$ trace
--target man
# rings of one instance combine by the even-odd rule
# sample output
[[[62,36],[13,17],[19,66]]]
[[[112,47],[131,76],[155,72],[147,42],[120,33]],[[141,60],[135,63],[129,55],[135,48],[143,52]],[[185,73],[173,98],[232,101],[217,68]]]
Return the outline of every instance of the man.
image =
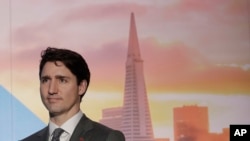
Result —
[[[80,108],[81,99],[85,94],[89,84],[90,80],[90,72],[87,64],[81,55],[71,50],[54,48],[49,47],[41,53],[41,60],[39,69],[40,85],[40,93],[42,101],[49,113],[50,119],[48,126],[35,133],[24,139],[21,141],[125,141],[125,138],[122,132],[107,127],[103,125],[93,121],[86,117]]]

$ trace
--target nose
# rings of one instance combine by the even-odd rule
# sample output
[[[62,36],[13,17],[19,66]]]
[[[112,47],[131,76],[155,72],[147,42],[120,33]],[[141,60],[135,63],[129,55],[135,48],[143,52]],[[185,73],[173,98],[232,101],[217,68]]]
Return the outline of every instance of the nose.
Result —
[[[51,95],[57,94],[58,90],[58,88],[57,84],[55,80],[51,80],[49,86],[48,94],[49,93]]]

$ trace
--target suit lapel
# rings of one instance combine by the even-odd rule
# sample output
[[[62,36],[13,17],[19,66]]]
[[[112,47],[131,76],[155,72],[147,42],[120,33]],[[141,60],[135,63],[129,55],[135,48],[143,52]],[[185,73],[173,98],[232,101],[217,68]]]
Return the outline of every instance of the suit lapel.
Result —
[[[36,141],[48,141],[49,135],[49,130],[48,126],[44,128],[36,135],[38,136],[38,140]]]
[[[70,141],[87,141],[86,139],[86,135],[87,131],[91,130],[93,127],[92,121],[88,119],[84,114],[83,116],[77,125],[71,137]]]

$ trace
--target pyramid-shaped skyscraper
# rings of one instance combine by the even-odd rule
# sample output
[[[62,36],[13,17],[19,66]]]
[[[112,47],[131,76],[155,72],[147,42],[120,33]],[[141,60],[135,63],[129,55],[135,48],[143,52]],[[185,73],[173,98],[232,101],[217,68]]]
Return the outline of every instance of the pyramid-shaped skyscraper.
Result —
[[[128,48],[126,64],[126,69],[124,99],[123,103],[122,122],[121,126],[122,130],[125,135],[127,141],[153,141],[154,137],[153,132],[149,107],[148,100],[145,83],[144,76],[143,65],[143,61],[141,57],[136,27],[134,14],[131,12],[130,23],[130,28],[129,35]]]

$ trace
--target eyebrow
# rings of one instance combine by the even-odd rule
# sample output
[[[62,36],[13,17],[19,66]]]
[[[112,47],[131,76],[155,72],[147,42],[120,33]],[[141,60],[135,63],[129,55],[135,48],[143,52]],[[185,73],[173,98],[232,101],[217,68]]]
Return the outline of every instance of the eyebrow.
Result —
[[[61,75],[56,75],[55,78],[58,79],[62,79],[62,78],[66,79],[70,79],[70,77]],[[44,75],[46,76],[41,76],[40,80],[41,79],[50,79],[52,78],[48,75]]]
[[[61,75],[56,75],[56,77],[55,75],[56,79],[70,79],[70,77]]]
[[[41,76],[40,79],[40,80],[45,79],[47,79],[52,78],[50,76],[46,75],[45,76]]]

